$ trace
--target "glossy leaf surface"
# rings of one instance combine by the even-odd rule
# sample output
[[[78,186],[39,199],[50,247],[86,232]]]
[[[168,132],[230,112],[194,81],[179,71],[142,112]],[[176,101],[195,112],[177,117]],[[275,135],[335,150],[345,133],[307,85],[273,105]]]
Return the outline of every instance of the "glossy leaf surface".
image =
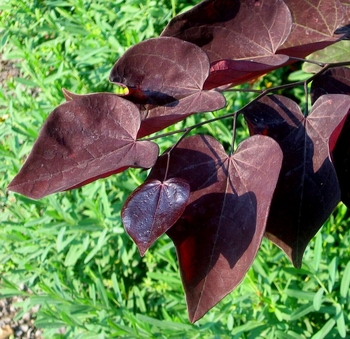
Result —
[[[132,103],[113,94],[91,94],[84,96],[78,96],[56,108],[47,119],[33,148],[27,160],[18,174],[9,185],[9,189],[35,199],[41,198],[49,194],[77,187],[102,177],[116,173],[129,167],[151,168],[158,157],[158,147],[156,143],[145,141],[137,141],[136,137],[140,124],[140,116],[137,107]]]
[[[270,203],[280,170],[282,159],[282,153],[278,145],[270,138],[262,136],[255,136],[244,141],[232,156],[228,156],[219,142],[209,136],[196,136],[184,139],[171,153],[170,158],[169,176],[187,179],[191,187],[190,199],[185,211],[180,219],[168,232],[176,247],[181,273],[186,295],[190,320],[194,322],[200,318],[240,283],[255,257],[264,233]],[[151,178],[162,176],[166,159],[163,155],[159,160],[150,174]]]
[[[150,134],[182,120],[190,114],[220,109],[225,105],[225,98],[216,91],[203,91],[203,85],[209,74],[210,67],[208,57],[202,49],[191,43],[170,37],[165,37],[146,40],[132,47],[115,63],[110,75],[110,81],[125,86],[129,89],[129,94],[125,98],[139,105],[141,112],[142,125],[137,137]]]
[[[125,203],[122,210],[122,221],[127,232],[136,243],[142,256],[143,256],[147,249],[180,218],[186,206],[190,192],[190,186],[184,179],[173,178],[165,181],[153,180],[147,181],[136,189],[129,197]]]
[[[334,165],[338,178],[341,190],[341,201],[348,207],[350,207],[350,120],[349,113],[344,126],[332,153]],[[312,100],[315,101],[322,95],[326,93],[333,94],[346,94],[350,97],[350,68],[341,67],[328,70],[327,72],[315,78],[312,84]]]
[[[336,173],[332,164],[329,149],[336,141],[346,118],[350,105],[350,97],[343,95],[324,95],[317,100],[307,118],[303,116],[298,105],[290,99],[279,96],[271,96],[265,97],[246,108],[243,112],[249,126],[251,134],[262,134],[270,136],[278,142],[283,152],[284,158],[281,172],[272,203],[266,230],[266,236],[284,250],[295,266],[300,268],[303,253],[308,243],[321,227],[340,200],[340,190]]]

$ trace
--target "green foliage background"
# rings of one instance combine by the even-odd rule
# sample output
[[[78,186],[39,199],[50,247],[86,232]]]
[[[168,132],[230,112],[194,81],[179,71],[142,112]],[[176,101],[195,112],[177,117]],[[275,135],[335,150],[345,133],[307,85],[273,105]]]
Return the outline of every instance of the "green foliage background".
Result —
[[[142,183],[147,173],[133,170],[90,184],[80,189],[53,195],[36,201],[6,191],[6,187],[22,165],[31,148],[46,117],[56,106],[63,102],[62,87],[77,93],[86,93],[115,90],[108,82],[108,74],[115,61],[131,46],[147,38],[157,36],[172,16],[193,5],[196,1],[156,0],[103,0],[35,1],[3,0],[0,6],[0,70],[1,74],[0,101],[0,221],[0,297],[23,295],[27,297],[19,306],[23,313],[35,305],[41,306],[37,315],[36,326],[43,329],[46,338],[282,338],[346,338],[350,322],[349,286],[350,282],[350,255],[349,214],[342,204],[311,243],[306,252],[302,269],[294,269],[280,250],[265,240],[252,267],[241,285],[221,302],[202,319],[193,325],[188,322],[184,295],[179,275],[174,247],[165,235],[141,258],[135,246],[124,231],[119,214],[123,202],[132,190]],[[231,142],[231,121],[221,121],[202,128],[201,132],[210,133],[227,145]],[[290,70],[280,70],[256,83],[255,87],[277,85],[290,74]],[[233,111],[249,101],[251,95],[236,93],[228,95],[228,111]],[[168,131],[227,112],[224,110],[190,117]],[[158,140],[163,150],[180,137],[175,135],[166,139]],[[241,127],[238,138],[247,137],[247,131]],[[301,90],[297,89],[290,94],[300,99]],[[31,292],[20,290],[20,284],[25,284]],[[63,327],[65,334],[56,332]]]

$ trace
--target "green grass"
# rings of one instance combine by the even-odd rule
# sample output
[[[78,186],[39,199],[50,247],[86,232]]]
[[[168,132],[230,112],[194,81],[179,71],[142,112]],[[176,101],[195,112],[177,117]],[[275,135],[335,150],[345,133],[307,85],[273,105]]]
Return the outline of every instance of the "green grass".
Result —
[[[23,163],[31,148],[41,126],[53,108],[63,102],[62,87],[76,93],[88,93],[115,90],[107,81],[110,69],[127,48],[144,39],[158,35],[170,17],[195,1],[146,1],[127,0],[105,1],[26,1],[4,0],[0,6],[0,51],[3,60],[20,71],[14,77],[9,75],[0,88],[0,196],[1,212],[0,249],[1,297],[24,294],[27,298],[19,305],[24,313],[34,305],[41,305],[36,322],[37,326],[43,329],[46,338],[304,338],[343,338],[349,329],[350,299],[349,293],[350,273],[350,257],[349,214],[344,206],[340,206],[311,243],[306,252],[302,269],[294,269],[280,250],[265,240],[253,265],[241,285],[194,325],[188,322],[184,295],[180,280],[174,247],[165,235],[141,258],[136,247],[124,231],[119,214],[122,205],[129,193],[144,180],[147,173],[133,170],[92,183],[80,189],[61,193],[36,201],[9,192],[5,189]],[[230,119],[207,127],[201,131],[213,134],[227,145],[231,142]],[[244,93],[230,95],[229,110],[233,111],[249,100]],[[177,139],[176,135],[158,142],[163,150]],[[22,292],[19,287],[21,283],[27,284],[31,292]],[[193,123],[202,117],[192,115],[186,123]],[[243,138],[247,132],[241,129],[238,137]],[[57,334],[57,330],[64,327],[66,334]],[[205,118],[225,112],[204,114]],[[275,82],[281,75],[269,77]]]

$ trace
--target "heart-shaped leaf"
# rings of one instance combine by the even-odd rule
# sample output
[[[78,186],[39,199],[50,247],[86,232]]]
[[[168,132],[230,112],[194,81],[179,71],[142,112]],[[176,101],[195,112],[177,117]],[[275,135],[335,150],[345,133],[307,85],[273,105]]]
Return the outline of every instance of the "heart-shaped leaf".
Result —
[[[335,145],[334,149],[331,149],[332,153],[334,166],[337,174],[341,190],[341,201],[348,207],[350,207],[350,175],[349,177],[350,169],[350,117],[348,113],[347,119],[340,135]],[[316,76],[312,84],[311,92],[313,101],[315,101],[322,95],[327,93],[330,94],[346,94],[350,96],[350,68],[341,67],[328,70],[328,71],[323,74]]]
[[[292,22],[292,18],[289,10],[283,0],[239,0],[235,1],[221,0],[207,0],[201,2],[190,10],[173,18],[162,33],[162,36],[173,36],[193,43],[204,49],[209,56],[211,62],[223,59],[242,59],[252,61],[251,58],[270,56],[282,45],[287,38],[291,30]]]
[[[326,47],[331,44],[335,43],[339,38],[335,33],[336,29],[341,25],[345,12],[345,10],[339,0],[303,0],[299,1],[291,0],[284,0],[291,12],[293,17],[293,23],[292,30],[288,38],[282,46],[278,49],[278,53],[285,54],[290,56],[303,58],[315,51]]]
[[[270,203],[280,170],[282,159],[282,153],[278,145],[270,138],[262,136],[255,136],[244,141],[233,155],[228,156],[219,142],[209,136],[196,136],[183,139],[170,155],[169,177],[187,178],[191,187],[190,199],[184,213],[177,223],[167,232],[175,244],[188,306],[189,318],[193,322],[200,318],[238,285],[251,265],[255,257],[264,233]],[[159,158],[151,173],[150,178],[161,176],[165,170],[166,155]],[[189,156],[198,153],[199,162]]]
[[[141,113],[142,124],[137,137],[141,137],[155,132],[179,121],[196,112],[202,112],[220,109],[225,106],[225,97],[216,91],[203,91],[203,85],[209,74],[210,67],[208,57],[202,49],[195,45],[179,39],[170,37],[163,37],[144,41],[130,48],[115,64],[110,75],[110,81],[126,87],[130,90],[125,98],[139,105]]]
[[[340,200],[340,190],[335,170],[331,161],[329,146],[334,144],[338,137],[350,107],[350,97],[343,95],[324,95],[316,101],[309,116],[305,119],[298,105],[290,99],[280,96],[266,96],[248,106],[243,112],[249,126],[251,134],[262,134],[270,136],[278,142],[284,154],[283,165],[272,203],[266,230],[266,236],[284,250],[295,266],[300,268],[304,251],[308,243],[326,220]]]
[[[288,8],[282,0],[261,0],[255,1],[249,0],[231,1],[223,0],[209,1],[202,2],[190,10],[176,17],[171,21],[162,34],[168,36],[174,36],[196,44],[201,47],[208,53],[211,63],[210,75],[203,88],[210,89],[229,84],[234,86],[256,78],[276,68],[280,67],[289,60],[289,56],[275,55],[276,50],[280,47],[287,38],[290,32],[292,24],[292,19]]]
[[[122,210],[122,218],[124,226],[127,232],[136,243],[142,256],[143,256],[147,249],[180,218],[186,206],[190,192],[190,186],[184,179],[173,178],[165,181],[153,180],[147,181],[136,189],[129,197],[125,203]]]
[[[18,174],[9,185],[9,189],[34,199],[38,199],[52,193],[77,187],[92,181],[121,171],[129,167],[151,168],[158,157],[158,147],[156,143],[145,141],[137,141],[136,137],[140,124],[140,113],[134,104],[116,95],[105,93],[76,96],[69,101],[57,107],[50,115],[46,121],[34,146],[27,160]]]

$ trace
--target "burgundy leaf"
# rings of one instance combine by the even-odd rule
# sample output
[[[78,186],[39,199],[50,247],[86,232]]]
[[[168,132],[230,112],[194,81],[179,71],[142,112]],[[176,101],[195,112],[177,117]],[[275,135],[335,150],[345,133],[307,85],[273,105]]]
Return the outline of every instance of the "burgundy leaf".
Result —
[[[171,21],[162,34],[164,36],[174,36],[196,44],[204,49],[209,56],[211,63],[211,73],[204,86],[205,90],[229,84],[232,86],[240,84],[256,78],[286,63],[289,57],[275,54],[276,50],[280,47],[289,35],[292,23],[291,15],[288,8],[282,0],[242,0],[238,1],[216,0],[207,0],[202,2],[190,10],[176,17]]]
[[[129,167],[151,168],[158,157],[158,147],[156,143],[145,141],[137,141],[136,137],[140,124],[140,113],[134,104],[113,94],[91,94],[82,96],[76,96],[69,101],[57,107],[50,115],[44,125],[36,142],[27,160],[18,174],[12,181],[8,188],[13,191],[23,194],[31,198],[38,199],[52,193],[77,187],[102,177],[116,173]]]
[[[316,75],[312,83],[311,90],[311,96],[313,104],[320,96],[326,94],[345,94],[350,95],[350,68],[344,67],[340,67],[334,68],[328,70],[324,73],[320,75]]]
[[[303,253],[308,243],[326,220],[340,200],[340,191],[336,173],[331,161],[329,146],[334,144],[338,137],[350,106],[350,97],[343,95],[324,95],[316,101],[309,116],[305,119],[301,112],[299,106],[291,100],[281,96],[266,96],[246,108],[243,112],[249,126],[251,134],[262,134],[270,136],[278,142],[282,149],[284,158],[281,172],[272,203],[266,230],[266,236],[284,250],[295,266],[300,268]]]
[[[180,218],[186,206],[190,192],[190,186],[184,179],[173,178],[163,182],[158,180],[149,180],[135,190],[129,197],[125,203],[122,210],[122,218],[124,226],[127,232],[136,243],[142,256],[143,256],[147,249]]]
[[[337,174],[341,190],[341,201],[348,207],[350,207],[350,118],[348,114],[345,124],[339,137],[332,153],[334,166]],[[326,93],[333,94],[346,94],[350,96],[350,68],[341,67],[328,70],[327,72],[316,77],[312,84],[312,100],[315,101],[322,95]]]
[[[341,24],[345,13],[345,9],[341,4],[339,0],[284,0],[288,6],[293,16],[293,24],[291,33],[283,45],[278,49],[278,53],[285,54],[290,56],[303,58],[315,51],[323,48],[335,42],[340,38],[333,34]]]
[[[130,90],[125,98],[140,105],[142,124],[137,137],[145,136],[175,123],[196,112],[202,112],[220,109],[225,106],[225,97],[216,91],[203,91],[203,84],[209,74],[210,67],[208,57],[202,49],[191,43],[170,37],[164,37],[146,40],[132,47],[115,63],[110,75],[110,81],[126,87]]]
[[[239,59],[250,60],[255,57],[270,56],[282,45],[287,38],[290,32],[292,24],[292,20],[290,12],[283,0],[205,0],[200,3],[189,11],[175,17],[170,22],[163,32],[161,36],[173,36],[193,43],[203,48],[209,56],[211,62],[223,59]]]
[[[251,265],[255,257],[264,233],[270,203],[282,162],[282,153],[278,145],[270,138],[262,136],[255,136],[244,141],[233,155],[228,156],[220,143],[211,137],[198,135],[183,140],[170,154],[169,176],[187,179],[191,188],[190,200],[181,218],[168,232],[176,247],[183,283],[185,289],[190,321],[194,322],[200,318],[238,285]],[[161,156],[151,172],[150,178],[160,177],[164,174],[167,156]]]

